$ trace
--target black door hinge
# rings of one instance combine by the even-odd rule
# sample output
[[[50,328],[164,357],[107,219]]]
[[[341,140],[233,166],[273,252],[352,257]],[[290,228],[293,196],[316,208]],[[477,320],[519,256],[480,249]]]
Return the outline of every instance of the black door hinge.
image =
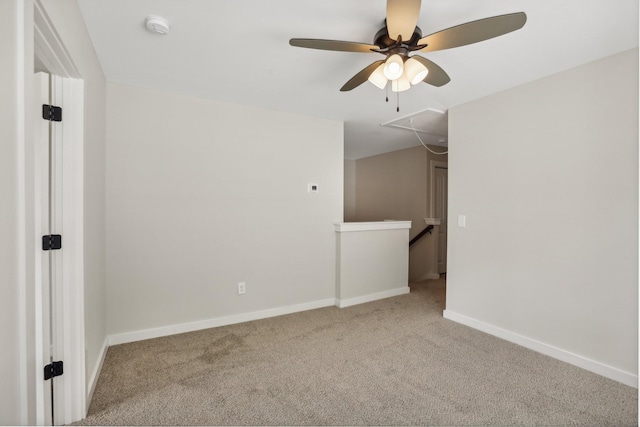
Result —
[[[43,104],[42,109],[42,115],[43,119],[58,122],[62,121],[62,109],[63,108],[51,105]]]
[[[56,250],[61,249],[61,235],[44,235],[46,236],[42,236],[42,249],[46,251],[47,250]]]
[[[54,377],[63,375],[63,361],[57,361],[45,366],[44,369],[44,379],[47,380]]]

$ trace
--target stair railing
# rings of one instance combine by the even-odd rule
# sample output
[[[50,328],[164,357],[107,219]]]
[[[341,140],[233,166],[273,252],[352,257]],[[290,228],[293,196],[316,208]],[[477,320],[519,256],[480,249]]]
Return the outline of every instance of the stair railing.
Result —
[[[428,233],[431,234],[431,232],[434,227],[434,225],[429,225],[424,229],[417,235],[412,239],[411,239],[409,243],[409,247],[415,243],[420,239],[426,234]]]

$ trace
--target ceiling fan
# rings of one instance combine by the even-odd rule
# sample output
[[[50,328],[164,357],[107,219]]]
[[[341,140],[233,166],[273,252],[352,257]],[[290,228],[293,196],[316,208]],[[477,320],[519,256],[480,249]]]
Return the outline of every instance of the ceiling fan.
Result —
[[[340,90],[350,91],[368,80],[381,89],[385,88],[390,80],[392,92],[400,92],[408,89],[413,85],[423,82],[438,87],[448,84],[450,78],[444,70],[437,64],[413,52],[430,52],[458,47],[494,38],[522,28],[527,18],[524,12],[501,15],[469,22],[442,30],[424,37],[417,24],[422,0],[387,0],[385,26],[376,33],[372,44],[332,40],[300,38],[290,39],[290,45],[300,47],[334,51],[368,53],[372,52],[384,55],[385,59],[374,62],[353,76]]]

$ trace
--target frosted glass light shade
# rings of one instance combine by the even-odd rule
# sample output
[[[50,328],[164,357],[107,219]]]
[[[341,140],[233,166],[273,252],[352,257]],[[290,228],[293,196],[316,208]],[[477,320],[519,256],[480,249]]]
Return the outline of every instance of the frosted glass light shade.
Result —
[[[407,75],[402,75],[400,78],[392,81],[392,85],[391,87],[393,92],[400,92],[408,90],[411,86],[411,84],[409,80],[406,76]]]
[[[374,85],[381,89],[384,89],[388,81],[384,74],[384,69],[385,63],[381,63],[376,69],[373,73],[371,73],[368,79]]]
[[[403,74],[404,69],[403,60],[401,56],[397,54],[393,54],[388,58],[384,64],[383,72],[385,77],[389,80],[395,80],[401,77]]]
[[[416,85],[424,80],[428,74],[428,70],[422,63],[417,60],[413,58],[409,58],[404,65],[405,71],[405,75],[412,85]]]

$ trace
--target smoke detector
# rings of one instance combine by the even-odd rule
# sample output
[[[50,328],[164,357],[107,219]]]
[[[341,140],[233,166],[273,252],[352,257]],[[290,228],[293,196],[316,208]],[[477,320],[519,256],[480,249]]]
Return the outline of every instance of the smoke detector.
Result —
[[[159,16],[151,15],[146,17],[145,21],[145,25],[147,29],[151,32],[156,34],[165,35],[169,33],[170,27],[170,23],[166,18]]]

